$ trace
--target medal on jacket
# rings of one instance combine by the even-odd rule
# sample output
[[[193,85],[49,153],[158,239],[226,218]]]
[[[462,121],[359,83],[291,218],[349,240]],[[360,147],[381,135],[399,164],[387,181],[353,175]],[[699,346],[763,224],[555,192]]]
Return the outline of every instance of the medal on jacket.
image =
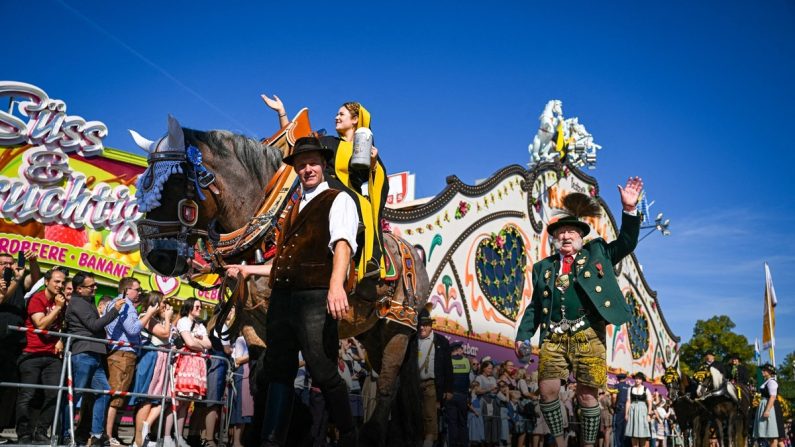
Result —
[[[570,284],[570,278],[568,274],[564,274],[557,277],[555,281],[555,286],[564,293],[566,291]]]

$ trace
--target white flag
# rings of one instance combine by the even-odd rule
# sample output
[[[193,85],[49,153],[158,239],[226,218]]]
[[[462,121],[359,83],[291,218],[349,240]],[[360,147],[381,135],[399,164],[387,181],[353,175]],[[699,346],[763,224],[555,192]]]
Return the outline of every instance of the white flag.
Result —
[[[775,308],[777,301],[775,292],[769,267],[765,262],[765,288],[764,305],[763,328],[763,338],[762,336],[763,349],[770,349],[771,362],[775,364],[774,352],[775,344]]]

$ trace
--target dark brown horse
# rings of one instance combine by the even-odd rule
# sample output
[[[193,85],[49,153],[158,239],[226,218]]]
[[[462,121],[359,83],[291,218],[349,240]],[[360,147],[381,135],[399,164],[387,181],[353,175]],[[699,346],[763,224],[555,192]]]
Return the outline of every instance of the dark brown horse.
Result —
[[[710,416],[710,423],[715,424],[719,439],[722,447],[745,447],[748,434],[750,415],[754,391],[745,384],[727,384],[727,386],[734,386],[737,397],[737,401],[726,394],[714,394],[712,378],[709,372],[704,370],[694,373],[694,380],[697,384],[698,399],[708,411]]]
[[[672,402],[672,407],[676,416],[676,420],[685,436],[686,444],[690,447],[709,447],[708,426],[707,422],[710,416],[709,412],[703,404],[696,400],[696,384],[691,382],[687,375],[680,375],[676,367],[672,366],[667,368],[662,380],[668,391],[668,395]]]
[[[168,276],[190,275],[195,251],[204,254],[208,260],[214,261],[207,248],[217,244],[217,233],[230,233],[237,229],[235,250],[219,251],[227,264],[254,259],[256,250],[265,251],[272,238],[272,219],[264,219],[260,212],[266,191],[275,175],[282,175],[282,149],[226,131],[199,131],[183,128],[173,118],[169,118],[169,134],[154,143],[134,133],[137,144],[149,152],[149,167],[139,181],[139,204],[147,217],[139,222],[142,259],[155,273]],[[415,249],[395,237],[385,237],[386,250],[396,255],[393,259],[405,259],[405,264],[395,262],[396,282],[370,287],[359,287],[350,302],[353,309],[348,318],[340,323],[340,336],[355,336],[365,346],[369,363],[378,374],[376,410],[361,432],[361,445],[384,445],[387,439],[386,432],[390,429],[389,443],[393,445],[416,445],[421,437],[421,430],[415,328],[403,321],[383,317],[390,304],[411,313],[424,305],[428,295],[429,281],[421,258]],[[269,292],[264,278],[249,279],[248,293],[232,295],[238,318],[234,328],[243,334],[252,352],[252,358],[264,351],[265,317]],[[403,284],[402,270],[407,264],[412,270],[412,284]],[[259,392],[265,389],[255,368],[253,384]],[[283,146],[290,138],[278,139]],[[400,243],[406,256],[400,256]],[[292,181],[282,187],[288,191]],[[258,392],[257,400],[264,397]]]

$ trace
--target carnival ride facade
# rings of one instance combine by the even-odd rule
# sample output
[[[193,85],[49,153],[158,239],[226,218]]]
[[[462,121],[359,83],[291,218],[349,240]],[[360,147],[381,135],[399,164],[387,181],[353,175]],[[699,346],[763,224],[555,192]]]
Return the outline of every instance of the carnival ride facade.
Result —
[[[536,137],[530,146],[531,168],[514,165],[503,168],[478,185],[467,185],[454,175],[447,178],[447,188],[429,201],[418,206],[387,209],[386,215],[392,231],[425,250],[431,289],[429,301],[433,306],[432,315],[435,319],[435,329],[465,342],[465,353],[478,358],[512,359],[515,333],[525,309],[530,305],[532,264],[554,252],[546,227],[564,196],[571,192],[581,192],[597,197],[602,209],[601,218],[589,218],[592,231],[585,239],[601,237],[610,242],[618,236],[618,226],[605,201],[599,197],[599,186],[596,180],[579,169],[594,166],[597,146],[576,118],[563,121],[560,101],[551,101],[540,118],[539,134],[548,133],[547,139]],[[621,261],[616,270],[623,296],[606,298],[627,301],[633,311],[632,321],[620,327],[607,325],[607,361],[611,374],[643,371],[650,380],[658,381],[668,367],[677,363],[679,338],[671,331],[660,308],[657,294],[645,280],[637,256],[633,254]],[[536,333],[532,342],[536,352],[540,342]],[[548,120],[554,110],[556,121]]]
[[[531,146],[531,170],[515,164],[502,169],[478,185],[468,185],[451,175],[446,188],[427,203],[409,208],[388,208],[385,214],[393,232],[424,249],[431,283],[430,301],[436,329],[464,342],[466,353],[480,358],[488,354],[497,359],[511,359],[517,325],[531,300],[531,264],[551,254],[551,244],[545,230],[553,211],[568,192],[577,191],[598,196],[598,182],[579,169],[594,164],[598,146],[577,119],[563,120],[561,102],[550,101],[541,116],[539,131]],[[17,104],[24,114],[0,113],[5,130],[0,145],[0,251],[37,250],[44,267],[59,265],[94,272],[109,295],[120,277],[133,275],[146,287],[174,298],[196,297],[209,305],[217,302],[217,290],[201,291],[178,279],[152,274],[140,260],[135,222],[142,217],[135,198],[135,180],[147,165],[144,157],[102,147],[101,140],[108,132],[102,123],[66,115],[63,101],[51,99],[37,86],[3,80],[2,93],[25,99]],[[676,364],[678,339],[666,324],[655,293],[644,278],[635,255],[625,258],[617,268],[623,296],[635,311],[631,322],[619,328],[607,326],[608,364],[612,373],[642,371],[650,378],[659,378],[668,366]],[[602,199],[602,217],[590,221],[593,231],[588,237],[616,238],[616,220]],[[217,277],[210,276],[204,285],[212,285]]]

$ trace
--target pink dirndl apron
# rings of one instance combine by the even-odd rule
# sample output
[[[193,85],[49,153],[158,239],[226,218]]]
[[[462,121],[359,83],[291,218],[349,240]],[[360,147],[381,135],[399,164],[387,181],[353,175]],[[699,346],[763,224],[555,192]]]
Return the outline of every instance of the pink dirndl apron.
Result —
[[[198,398],[202,398],[206,395],[207,389],[207,370],[206,359],[202,357],[193,355],[178,355],[175,368],[174,388],[176,395],[185,397]],[[179,353],[193,353],[188,348],[182,348]]]

